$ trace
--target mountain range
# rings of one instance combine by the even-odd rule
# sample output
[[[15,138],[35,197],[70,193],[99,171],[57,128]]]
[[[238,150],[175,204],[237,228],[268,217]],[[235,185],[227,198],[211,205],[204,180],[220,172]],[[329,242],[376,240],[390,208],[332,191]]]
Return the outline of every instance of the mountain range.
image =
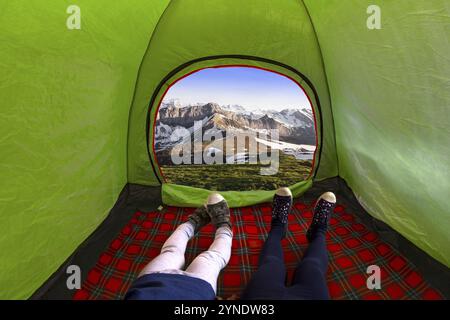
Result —
[[[245,132],[247,131],[264,133],[271,129],[277,129],[279,133],[279,140],[285,142],[298,145],[315,145],[315,138],[314,119],[311,109],[284,109],[280,111],[269,110],[253,111],[248,110],[244,107],[237,105],[231,105],[221,106],[215,103],[198,104],[183,106],[178,101],[171,101],[167,102],[163,102],[159,110],[156,121],[155,144],[156,151],[168,148],[179,142],[182,137],[177,134],[182,132],[185,133],[185,129],[193,132],[194,121],[202,121],[202,125],[203,131],[214,128],[223,132]]]

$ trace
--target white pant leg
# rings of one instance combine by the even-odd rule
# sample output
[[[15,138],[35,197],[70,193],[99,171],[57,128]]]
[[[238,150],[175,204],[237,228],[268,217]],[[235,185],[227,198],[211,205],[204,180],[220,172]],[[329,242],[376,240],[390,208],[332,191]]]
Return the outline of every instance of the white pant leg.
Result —
[[[187,274],[204,280],[210,283],[215,293],[217,290],[217,279],[220,272],[228,263],[231,255],[232,238],[233,234],[228,226],[217,228],[214,241],[207,251],[203,252],[195,258],[186,270]]]
[[[185,263],[185,252],[188,241],[194,236],[194,226],[189,222],[185,222],[178,227],[166,241],[163,246],[159,255],[144,267],[139,276],[151,273],[160,272],[166,270],[172,269],[178,270],[182,269]]]

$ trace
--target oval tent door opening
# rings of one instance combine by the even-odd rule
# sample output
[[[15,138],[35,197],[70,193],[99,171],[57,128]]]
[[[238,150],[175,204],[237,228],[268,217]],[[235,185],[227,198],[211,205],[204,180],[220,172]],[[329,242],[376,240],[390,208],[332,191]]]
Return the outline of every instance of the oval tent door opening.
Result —
[[[176,81],[169,87],[158,108],[154,128],[153,151],[165,183],[170,183],[221,191],[232,190],[272,190],[282,186],[289,186],[310,178],[313,166],[316,147],[316,132],[314,114],[308,98],[301,87],[291,79],[278,73],[251,67],[232,67],[228,66],[202,69]]]

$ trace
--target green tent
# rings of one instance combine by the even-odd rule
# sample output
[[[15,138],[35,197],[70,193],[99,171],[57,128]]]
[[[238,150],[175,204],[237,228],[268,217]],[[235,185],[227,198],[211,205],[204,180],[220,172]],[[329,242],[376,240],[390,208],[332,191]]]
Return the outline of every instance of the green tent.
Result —
[[[157,187],[163,181],[151,150],[153,123],[158,104],[169,84],[193,71],[213,66],[244,65],[267,69],[286,75],[301,84],[312,101],[317,120],[318,146],[312,177],[291,187],[298,196],[313,184],[327,178],[339,176],[347,182],[361,205],[374,217],[384,222],[442,264],[450,267],[450,210],[448,205],[450,173],[450,103],[449,86],[450,64],[450,5],[449,1],[371,0],[212,0],[56,1],[29,0],[25,1],[3,1],[0,7],[0,95],[1,99],[0,136],[0,299],[21,299],[30,297],[105,219],[126,183]],[[165,205],[196,206],[208,191],[172,184],[162,184],[162,195]],[[266,201],[273,195],[271,191],[229,191],[225,196],[234,208]],[[79,27],[70,28],[75,11],[67,10],[72,3],[79,7]]]

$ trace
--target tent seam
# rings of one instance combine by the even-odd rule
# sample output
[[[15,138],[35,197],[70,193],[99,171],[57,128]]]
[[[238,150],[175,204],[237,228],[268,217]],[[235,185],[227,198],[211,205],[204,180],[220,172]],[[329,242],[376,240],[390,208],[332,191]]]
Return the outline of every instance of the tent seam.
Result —
[[[323,56],[322,50],[316,29],[309,11],[307,6],[304,1],[305,0],[300,0],[304,7],[311,24],[316,41],[318,48],[321,62],[324,73],[325,81],[329,97],[330,110],[331,114],[333,128],[334,134],[334,145],[336,154],[337,172],[338,177],[339,175],[340,168],[339,163],[339,156],[337,148],[337,141],[336,128],[334,118],[333,108],[332,103],[331,94],[328,77],[327,74],[326,67]]]
[[[147,46],[141,59],[136,77],[135,84],[128,115],[127,135],[126,152],[126,164],[127,180],[127,184],[129,181],[129,148],[130,132],[130,128],[131,114],[135,99],[136,95],[137,87],[141,73],[143,63],[152,42],[154,36],[163,17],[166,13],[173,1],[169,0],[168,4],[163,11],[154,27],[148,42]]]

